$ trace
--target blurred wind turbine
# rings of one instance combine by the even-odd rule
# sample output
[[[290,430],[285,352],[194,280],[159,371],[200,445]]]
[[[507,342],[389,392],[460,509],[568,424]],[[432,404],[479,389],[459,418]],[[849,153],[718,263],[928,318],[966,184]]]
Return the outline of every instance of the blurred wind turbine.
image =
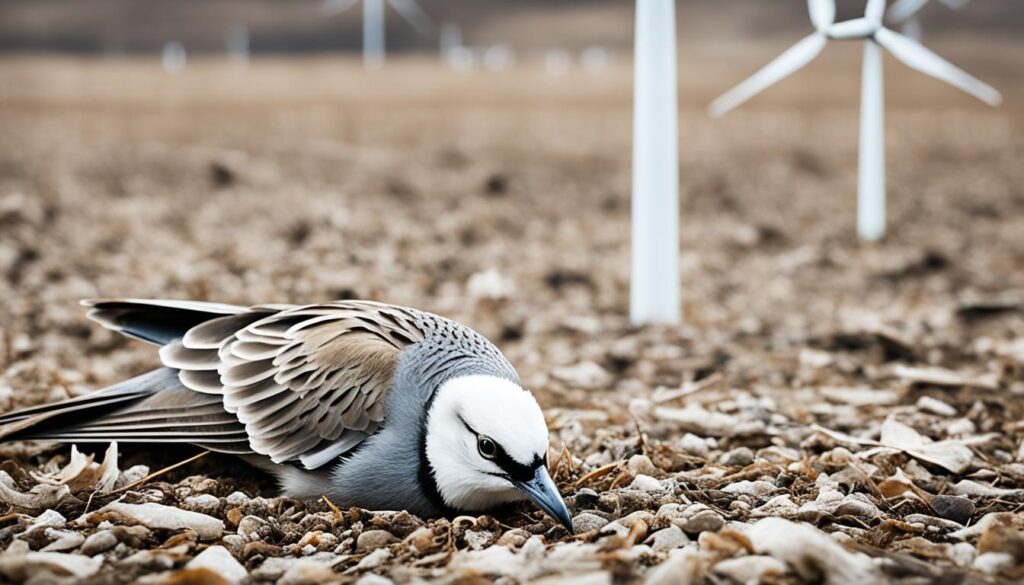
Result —
[[[187,64],[187,51],[183,44],[177,41],[169,41],[163,45],[161,53],[161,63],[164,70],[170,74],[179,74],[184,70]]]
[[[914,39],[920,41],[922,36],[921,24],[917,14],[930,0],[896,0],[886,12],[885,18],[889,23],[901,25],[901,31],[904,35]],[[957,10],[966,6],[970,0],[939,0],[951,9]]]
[[[995,89],[961,70],[912,39],[883,27],[882,20],[886,6],[886,0],[867,0],[864,17],[835,24],[835,0],[808,0],[808,7],[815,32],[798,42],[752,76],[711,103],[709,110],[714,117],[722,116],[770,86],[797,71],[817,57],[829,40],[861,40],[865,42],[862,73],[858,190],[858,235],[865,240],[879,240],[885,233],[884,97],[883,88],[882,53],[883,48],[910,68],[943,81],[968,93],[992,106],[1001,104],[1001,95]]]
[[[250,55],[250,45],[248,28],[245,24],[239,23],[230,28],[227,36],[227,40],[226,44],[228,56],[231,61],[241,66],[248,66]]]
[[[422,34],[428,34],[433,27],[433,21],[414,0],[324,0],[321,10],[326,16],[333,16],[343,13],[361,2],[363,10],[363,58],[365,67],[371,69],[379,68],[383,65],[385,54],[385,5],[389,6]]]
[[[637,0],[635,27],[635,70],[634,89],[630,319],[635,324],[656,323],[677,325],[680,321],[678,151],[675,0]]]

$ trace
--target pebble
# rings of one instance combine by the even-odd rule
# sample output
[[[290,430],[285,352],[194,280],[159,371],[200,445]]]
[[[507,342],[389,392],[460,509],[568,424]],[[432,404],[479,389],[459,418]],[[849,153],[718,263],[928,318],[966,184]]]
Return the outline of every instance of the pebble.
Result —
[[[226,496],[225,501],[228,505],[236,507],[241,506],[249,502],[250,498],[245,494],[239,491],[236,491]]]
[[[966,418],[961,418],[951,422],[947,427],[946,432],[952,436],[957,436],[974,435],[977,431],[976,425],[970,420]]]
[[[259,540],[262,538],[262,534],[264,527],[269,528],[269,523],[265,520],[256,516],[249,515],[244,517],[239,521],[238,526],[237,533],[250,541]]]
[[[355,585],[393,585],[394,582],[389,578],[371,573],[367,573],[359,578],[355,583]]]
[[[723,465],[739,467],[744,467],[753,463],[754,457],[754,453],[749,447],[740,447],[722,454],[718,459],[718,462]]]
[[[634,476],[643,475],[653,476],[657,474],[658,470],[647,455],[638,454],[631,457],[630,458],[627,463],[627,469],[630,474]]]
[[[609,523],[609,520],[599,515],[587,512],[584,512],[574,517],[572,521],[574,531],[577,535],[602,528]]]
[[[209,515],[216,514],[220,508],[220,499],[211,494],[201,494],[187,497],[184,501],[184,508],[194,511]]]
[[[217,545],[209,547],[199,554],[186,564],[186,568],[196,569],[205,568],[217,574],[229,583],[238,583],[247,577],[247,571],[225,547]]]
[[[698,457],[707,458],[710,451],[709,447],[704,439],[691,433],[686,433],[678,442],[677,447],[685,453]]]
[[[722,487],[722,491],[727,493],[740,495],[740,494],[758,497],[776,490],[776,486],[769,482],[759,480],[753,482],[745,480]]]
[[[101,530],[89,536],[82,545],[80,551],[83,555],[92,556],[106,551],[117,545],[118,540],[114,533],[108,530]]]
[[[95,514],[101,517],[105,515],[113,515],[142,525],[152,529],[172,530],[191,529],[201,540],[211,540],[219,538],[224,533],[224,523],[219,519],[203,514],[154,503],[136,504],[128,504],[121,502],[114,502],[98,510]]]
[[[663,491],[664,489],[659,481],[650,475],[640,474],[635,476],[629,487],[633,489],[650,492],[654,492]]]
[[[357,539],[356,553],[367,553],[386,546],[398,541],[390,532],[383,530],[369,530],[360,534]]]
[[[974,515],[976,507],[972,500],[965,497],[942,495],[932,497],[931,504],[937,514],[942,518],[948,519],[961,525],[966,525]]]
[[[958,413],[955,408],[947,403],[937,399],[927,396],[923,396],[917,400],[916,406],[921,410],[942,416],[954,416]]]
[[[66,530],[61,530],[50,528],[46,528],[45,535],[53,541],[41,549],[44,552],[54,552],[65,551],[77,548],[84,542],[85,538],[78,532]]]
[[[699,534],[706,531],[716,532],[722,528],[725,524],[725,520],[716,512],[708,508],[702,504],[694,504],[688,508],[683,512],[682,517],[673,520],[672,523],[680,528],[687,533],[692,534]]]
[[[683,547],[691,542],[682,529],[673,525],[653,533],[644,543],[650,545],[652,549],[660,551],[669,550]]]

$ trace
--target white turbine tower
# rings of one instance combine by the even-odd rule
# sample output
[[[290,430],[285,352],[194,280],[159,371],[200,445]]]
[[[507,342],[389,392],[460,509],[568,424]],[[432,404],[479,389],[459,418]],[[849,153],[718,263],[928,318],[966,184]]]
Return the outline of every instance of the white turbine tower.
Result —
[[[432,29],[433,21],[414,0],[324,0],[322,11],[325,15],[332,16],[341,14],[362,1],[363,15],[363,59],[365,67],[371,69],[379,68],[383,65],[385,54],[385,5],[390,6],[419,32],[424,35]]]
[[[920,41],[922,36],[921,24],[917,14],[930,0],[896,0],[886,12],[885,18],[889,23],[901,25],[901,32],[905,35]],[[955,10],[962,8],[968,4],[970,0],[939,0],[948,7]]]
[[[635,324],[653,323],[676,324],[680,322],[678,148],[675,0],[636,0],[633,148],[630,319]]]
[[[951,64],[912,39],[883,27],[882,20],[886,6],[886,0],[868,0],[864,17],[835,24],[835,0],[808,0],[808,7],[815,32],[797,43],[749,78],[711,103],[709,110],[713,116],[721,116],[808,64],[820,53],[829,40],[861,40],[865,43],[863,56],[858,187],[858,235],[865,240],[879,240],[885,233],[884,97],[883,90],[882,48],[909,67],[948,83],[993,106],[1002,102],[998,91]]]

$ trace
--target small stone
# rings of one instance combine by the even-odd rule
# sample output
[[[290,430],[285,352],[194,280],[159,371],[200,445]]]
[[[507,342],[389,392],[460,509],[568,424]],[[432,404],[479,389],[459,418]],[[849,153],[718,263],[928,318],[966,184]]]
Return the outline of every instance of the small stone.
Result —
[[[701,504],[694,504],[684,513],[683,517],[672,521],[673,524],[690,534],[699,534],[706,531],[716,532],[725,526],[725,521],[719,514],[712,510]]]
[[[356,553],[367,553],[386,546],[398,541],[390,532],[383,530],[370,530],[364,532],[357,537]]]
[[[629,486],[632,489],[650,492],[661,491],[664,489],[658,480],[648,475],[641,474],[636,476]]]
[[[937,514],[941,517],[958,523],[962,525],[966,525],[974,515],[976,507],[972,500],[965,497],[955,496],[940,495],[932,497],[931,504]]]
[[[976,425],[970,420],[966,418],[961,418],[952,422],[947,426],[946,431],[950,436],[967,436],[976,434],[977,430]]]
[[[95,533],[86,538],[80,549],[81,553],[88,556],[92,556],[106,551],[112,548],[118,544],[118,539],[110,530],[103,530]]]
[[[238,583],[247,577],[247,571],[224,546],[210,546],[186,564],[186,568],[193,569],[205,568],[217,574],[229,583]]]
[[[927,396],[923,396],[917,400],[916,406],[921,410],[942,416],[955,416],[957,413],[956,409],[952,406],[940,400]]]
[[[224,501],[230,506],[238,507],[243,505],[249,502],[250,498],[245,494],[239,491],[235,491],[227,496]]]
[[[620,524],[626,528],[632,528],[634,523],[640,520],[644,521],[648,526],[654,523],[654,515],[645,510],[639,510],[615,521],[616,524]]]
[[[776,490],[776,486],[769,482],[757,480],[753,482],[746,480],[734,483],[722,488],[722,491],[732,494],[743,495],[748,495],[758,497],[772,492]]]
[[[677,526],[672,525],[667,528],[657,531],[650,536],[645,543],[650,545],[655,550],[661,551],[674,549],[683,547],[691,542],[684,532]]]
[[[393,585],[394,582],[389,578],[371,573],[367,573],[360,577],[355,583],[355,585]]]
[[[678,441],[678,448],[685,453],[698,457],[707,458],[710,450],[705,440],[691,433],[687,433]]]
[[[739,467],[744,467],[753,463],[754,457],[753,451],[747,447],[740,447],[722,454],[717,461],[723,465]]]
[[[220,499],[211,494],[201,494],[187,497],[184,501],[184,508],[205,514],[212,515],[217,513],[220,508]]]
[[[644,475],[653,476],[657,474],[658,470],[650,459],[646,455],[638,454],[631,457],[630,458],[627,463],[627,469],[630,474],[631,475],[635,476],[643,474]]]
[[[44,552],[59,552],[74,549],[83,544],[85,538],[79,532],[49,528],[45,532],[46,536],[53,540],[49,544],[41,549]]]
[[[575,534],[581,534],[602,528],[610,522],[606,519],[594,513],[584,512],[574,517],[572,523]]]
[[[134,504],[128,504],[121,502],[114,502],[102,508],[95,513],[95,517],[116,516],[142,525],[152,529],[171,530],[191,529],[200,539],[209,540],[219,538],[224,532],[224,523],[219,519],[203,514],[154,503]]]
[[[266,520],[253,515],[249,515],[242,518],[238,523],[237,533],[242,536],[251,541],[262,539],[263,533],[269,529],[269,525]]]
[[[493,532],[486,530],[467,530],[464,535],[467,545],[474,550],[480,550],[489,546],[495,542],[495,536]]]

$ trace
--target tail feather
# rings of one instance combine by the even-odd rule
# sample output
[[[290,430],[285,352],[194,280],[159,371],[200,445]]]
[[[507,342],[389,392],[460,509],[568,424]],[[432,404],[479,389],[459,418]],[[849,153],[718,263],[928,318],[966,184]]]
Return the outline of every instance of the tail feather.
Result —
[[[177,369],[161,368],[83,397],[15,412],[0,417],[0,440],[55,440],[65,442],[192,443],[214,451],[233,453],[252,453],[245,428],[234,415],[224,410],[220,396],[197,393],[185,388],[177,377]]]
[[[138,400],[164,389],[180,386],[176,370],[160,368],[87,395],[60,402],[31,407],[5,414],[0,417],[0,439],[11,440],[16,433],[41,424],[55,417],[75,414],[90,416]]]
[[[87,316],[107,328],[137,339],[158,345],[165,345],[183,337],[188,330],[202,323],[218,317],[248,312],[247,308],[228,304],[172,300],[115,299],[82,300],[82,304],[90,308]]]

